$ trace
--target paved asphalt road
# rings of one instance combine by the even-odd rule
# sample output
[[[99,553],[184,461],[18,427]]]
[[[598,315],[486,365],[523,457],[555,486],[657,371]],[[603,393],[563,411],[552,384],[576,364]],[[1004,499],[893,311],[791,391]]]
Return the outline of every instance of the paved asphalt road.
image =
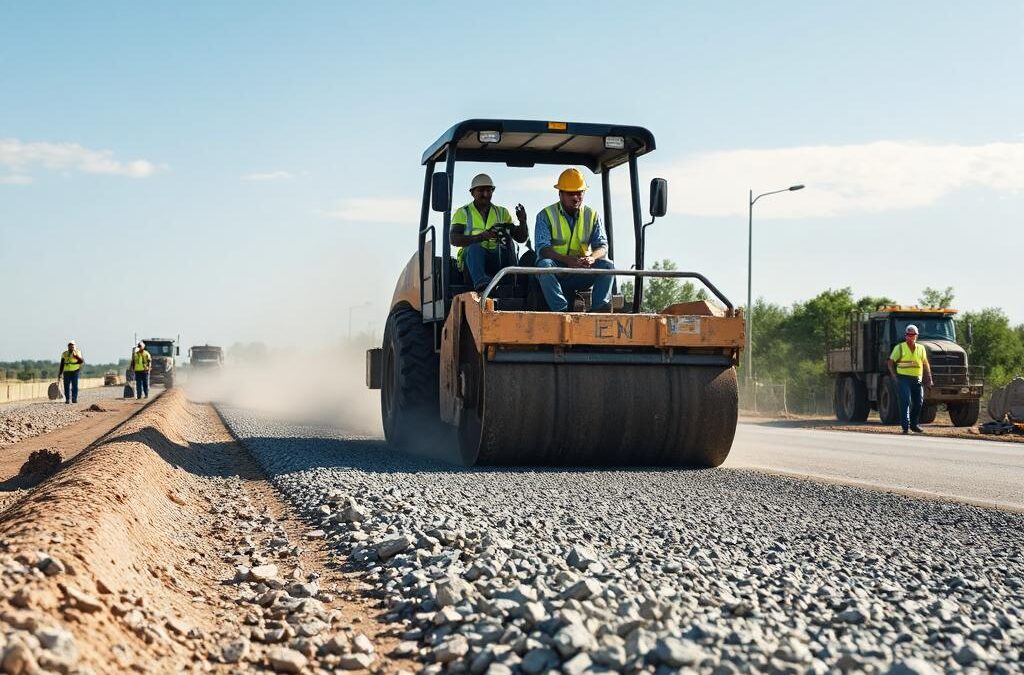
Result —
[[[740,423],[732,451],[724,466],[728,468],[752,468],[792,475],[799,475],[923,496],[932,496],[1024,512],[1024,448],[1023,444],[929,437],[781,428],[759,423]]]

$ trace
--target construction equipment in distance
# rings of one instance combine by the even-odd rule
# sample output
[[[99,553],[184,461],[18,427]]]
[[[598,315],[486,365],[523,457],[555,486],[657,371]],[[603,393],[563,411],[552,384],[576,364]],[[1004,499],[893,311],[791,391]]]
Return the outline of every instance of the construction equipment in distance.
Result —
[[[390,447],[429,453],[445,446],[455,451],[446,456],[464,464],[613,464],[718,466],[727,458],[734,437],[738,411],[736,370],[744,333],[743,317],[722,293],[698,272],[645,271],[645,228],[667,212],[667,183],[658,177],[650,182],[650,223],[642,223],[638,158],[655,149],[654,135],[639,126],[508,120],[469,120],[454,125],[427,149],[421,160],[425,169],[417,249],[397,281],[381,347],[367,353],[367,385],[381,390],[383,426]],[[528,250],[519,266],[503,268],[481,293],[474,292],[455,265],[448,240],[456,185],[455,168],[460,162],[495,162],[511,167],[557,166],[543,173],[553,179],[566,166],[582,166],[600,176],[601,189],[586,193],[601,212],[613,260],[615,247],[610,173],[622,165],[628,172],[635,269],[539,269]],[[529,311],[529,276],[555,272],[563,274],[634,276],[634,302],[619,313]],[[656,315],[640,311],[646,277],[689,278],[703,283],[721,303],[721,308],[704,301],[668,306]],[[431,211],[440,214],[438,225],[431,224]]]
[[[174,386],[176,374],[175,369],[175,356],[180,356],[180,349],[177,345],[175,339],[167,338],[148,338],[142,340],[152,359],[151,366],[150,385],[162,384],[168,389]],[[130,356],[127,370],[130,381],[134,381],[134,375],[131,365],[132,361]]]
[[[934,382],[933,386],[924,385],[924,397],[920,423],[934,423],[939,405],[946,405],[952,423],[959,427],[973,426],[977,422],[984,388],[981,368],[969,366],[965,350],[956,342],[955,309],[899,306],[885,306],[872,313],[853,313],[850,318],[846,346],[827,352],[827,373],[835,378],[833,403],[837,420],[844,422],[864,422],[872,410],[877,410],[882,424],[890,425],[899,424],[900,415],[897,384],[888,372],[887,362],[894,347],[903,340],[906,327],[914,323],[919,329],[918,344],[925,347]],[[972,325],[966,325],[967,343],[973,339]]]
[[[224,358],[224,353],[222,348],[218,346],[204,345],[197,345],[190,348],[188,352],[189,358],[189,367],[197,371],[213,371],[218,370],[223,366]]]

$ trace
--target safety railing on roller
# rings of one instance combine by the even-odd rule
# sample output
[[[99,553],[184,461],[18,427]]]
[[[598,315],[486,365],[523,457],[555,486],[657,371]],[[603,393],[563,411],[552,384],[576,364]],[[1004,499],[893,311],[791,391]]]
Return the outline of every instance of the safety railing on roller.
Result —
[[[651,278],[673,278],[694,279],[700,281],[728,310],[733,311],[734,307],[730,300],[705,277],[701,273],[683,271],[599,269],[555,268],[525,267],[513,266],[503,268],[498,271],[483,291],[480,298],[481,308],[485,307],[491,292],[505,276],[519,274],[533,276],[548,275],[599,276],[625,276]]]

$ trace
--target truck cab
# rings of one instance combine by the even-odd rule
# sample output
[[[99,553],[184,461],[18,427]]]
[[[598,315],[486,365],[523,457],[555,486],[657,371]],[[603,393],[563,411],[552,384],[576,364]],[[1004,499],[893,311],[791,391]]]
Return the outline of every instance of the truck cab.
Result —
[[[173,387],[176,375],[175,368],[175,357],[180,355],[180,349],[173,338],[149,338],[143,340],[146,349],[152,357],[152,367],[150,378],[150,384],[162,384],[168,388]]]
[[[945,405],[955,426],[973,426],[977,421],[984,388],[980,368],[969,366],[967,352],[958,344],[954,316],[958,313],[956,309],[897,306],[886,306],[868,314],[856,313],[851,315],[846,346],[827,352],[827,372],[835,378],[834,408],[838,420],[846,422],[866,421],[871,409],[877,410],[883,424],[897,424],[899,420],[899,406],[896,386],[889,374],[887,363],[892,351],[904,338],[906,326],[913,324],[919,329],[918,345],[925,347],[934,382],[932,386],[924,385],[924,401],[920,421],[925,424],[934,421],[939,405]],[[968,325],[967,339],[970,343],[971,331]]]
[[[203,371],[218,370],[223,366],[224,358],[223,350],[220,346],[203,345],[199,346],[194,346],[189,349],[189,364],[191,368],[197,371]]]

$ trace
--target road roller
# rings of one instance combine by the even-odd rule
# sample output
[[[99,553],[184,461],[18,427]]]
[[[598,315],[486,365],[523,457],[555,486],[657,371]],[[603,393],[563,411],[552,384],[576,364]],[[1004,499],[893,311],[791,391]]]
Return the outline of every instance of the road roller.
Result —
[[[398,450],[442,456],[465,465],[648,465],[715,467],[725,461],[733,442],[738,412],[736,367],[743,344],[744,318],[727,297],[700,273],[645,269],[646,228],[667,211],[667,183],[661,177],[650,180],[648,222],[643,222],[638,159],[656,149],[654,135],[643,127],[551,121],[475,119],[456,123],[427,148],[422,157],[424,177],[417,246],[395,286],[381,346],[367,351],[367,386],[381,390],[382,419],[387,445]],[[571,166],[593,173],[601,188],[587,191],[587,204],[601,213],[610,259],[616,260],[610,173],[621,166],[628,172],[634,259],[631,267],[618,260],[616,269],[538,267],[530,242],[522,252],[507,238],[498,237],[499,270],[484,288],[475,288],[457,265],[450,242],[456,167],[468,162],[497,164],[554,175]],[[613,285],[612,303],[601,312],[590,312],[586,293],[570,297],[567,311],[549,311],[537,281],[544,274],[599,276],[632,277],[634,293],[628,304]],[[645,278],[667,277],[691,280],[707,288],[709,300],[675,304],[654,313],[641,311]]]

